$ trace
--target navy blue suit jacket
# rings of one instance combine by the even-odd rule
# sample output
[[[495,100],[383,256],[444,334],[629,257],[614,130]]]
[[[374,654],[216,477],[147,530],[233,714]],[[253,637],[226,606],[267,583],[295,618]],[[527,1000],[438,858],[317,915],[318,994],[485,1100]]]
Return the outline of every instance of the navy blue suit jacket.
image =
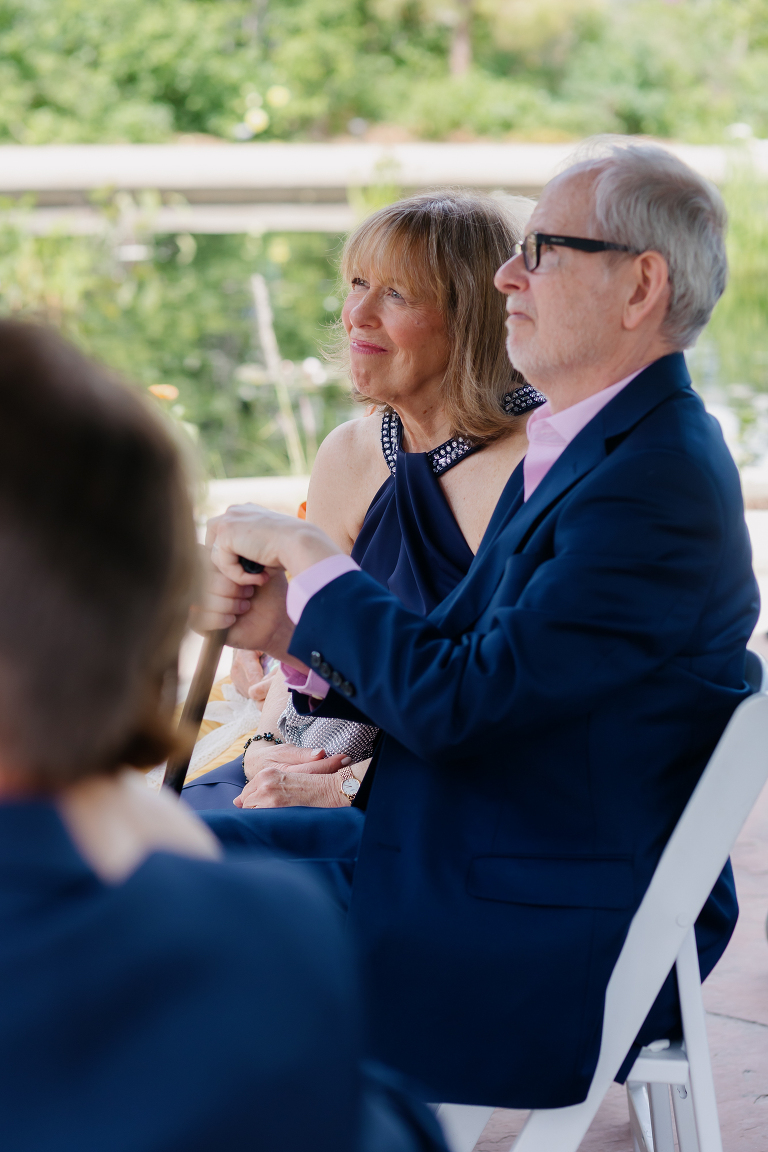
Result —
[[[303,871],[268,859],[221,864],[162,854],[151,855],[123,884],[104,885],[75,850],[53,806],[45,803],[0,804],[0,1147],[11,1152],[235,1152],[251,1149],[265,1152],[438,1152],[444,1146],[425,1110],[408,1099],[385,1069],[361,1072],[355,977],[338,916],[317,884]]]
[[[738,475],[718,426],[692,390],[682,354],[670,354],[646,368],[573,439],[527,502],[522,503],[522,466],[510,479],[467,577],[427,619],[410,612],[362,571],[341,576],[308,601],[294,635],[290,652],[310,664],[313,652],[354,687],[351,701],[332,690],[321,711],[369,719],[384,729],[355,876],[350,916],[363,954],[374,1052],[420,1079],[432,1098],[523,1107],[563,1106],[585,1098],[599,1049],[605,988],[632,918],[664,846],[730,716],[749,691],[744,680],[745,646],[756,619],[758,601]],[[702,970],[708,972],[727,944],[738,910],[728,867],[697,924]],[[641,1036],[645,1043],[678,1027],[675,985],[668,981]]]

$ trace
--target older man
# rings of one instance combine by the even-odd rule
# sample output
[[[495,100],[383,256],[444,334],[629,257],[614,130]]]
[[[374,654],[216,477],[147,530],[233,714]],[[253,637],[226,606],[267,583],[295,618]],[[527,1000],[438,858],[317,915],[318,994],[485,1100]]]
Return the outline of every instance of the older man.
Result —
[[[609,146],[572,167],[545,188],[521,251],[498,271],[497,287],[508,296],[508,349],[512,361],[549,400],[531,419],[529,456],[509,481],[467,578],[429,618],[413,616],[312,527],[247,508],[233,509],[210,527],[220,611],[207,624],[232,623],[244,608],[238,553],[292,574],[286,610],[281,581],[263,575],[253,606],[233,626],[236,644],[268,647],[298,669],[326,714],[364,717],[384,730],[357,849],[350,913],[367,975],[372,1049],[419,1079],[433,1098],[533,1107],[565,1106],[585,1097],[598,1054],[605,986],[658,858],[733,710],[749,691],[744,681],[745,646],[758,612],[738,476],[718,427],[691,388],[682,351],[696,340],[725,285],[724,211],[716,191],[676,159],[656,148]],[[730,869],[723,873],[696,926],[702,971],[708,973],[728,942],[737,911]],[[240,812],[211,819],[219,834],[256,842],[277,812]],[[678,1028],[676,992],[669,980],[640,1035],[644,1043]]]

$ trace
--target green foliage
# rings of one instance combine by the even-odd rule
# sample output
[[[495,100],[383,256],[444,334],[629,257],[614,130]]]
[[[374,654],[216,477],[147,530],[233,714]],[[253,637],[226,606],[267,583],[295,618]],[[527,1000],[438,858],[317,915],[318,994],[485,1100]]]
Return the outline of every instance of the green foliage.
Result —
[[[673,5],[660,0],[638,0],[607,9],[601,35],[579,41],[572,54],[560,88],[562,97],[592,111],[590,116],[599,127],[620,132],[682,137],[692,141],[721,139],[724,128],[734,121],[749,121],[757,134],[768,132],[767,106],[756,91],[751,69],[765,74],[765,27],[768,5],[747,0],[703,0]]]
[[[120,263],[112,227],[101,237],[33,236],[19,228],[0,228],[0,312],[52,322],[79,345],[143,388],[161,387],[172,398],[157,401],[199,441],[205,472],[215,476],[280,474],[288,471],[288,458],[272,386],[249,383],[237,369],[261,361],[249,288],[250,275],[257,270],[267,278],[274,312],[275,330],[283,356],[296,362],[317,354],[337,313],[335,259],[338,239],[316,234],[266,237],[215,236],[187,237],[158,236],[147,245],[147,260]],[[312,459],[312,445],[349,413],[348,387],[342,382],[315,386],[299,371],[293,393],[299,427],[304,429],[306,455]]]
[[[577,109],[572,113],[558,105],[545,88],[494,76],[475,70],[461,77],[440,76],[393,88],[386,114],[393,121],[399,112],[399,120],[415,137],[427,139],[465,139],[475,137],[535,136],[538,140],[568,139],[580,126],[580,114]]]
[[[765,458],[768,451],[768,257],[768,190],[765,183],[757,180],[747,162],[735,164],[724,193],[730,221],[728,238],[729,284],[691,357],[694,381],[708,399],[724,403],[733,409],[740,423],[742,463],[751,463]]]
[[[575,136],[596,131],[640,132],[716,141],[730,122],[747,121],[758,135],[768,135],[768,0],[472,0],[469,8],[473,65],[462,78],[449,75],[450,50],[462,14],[456,0],[98,0],[0,0],[0,140],[32,143],[79,141],[160,141],[181,133],[203,133],[238,139],[319,139],[346,132],[350,120],[397,125],[419,136]]]
[[[768,232],[768,190],[763,182],[758,182],[748,168],[737,169],[724,190],[729,216],[728,248],[730,275],[728,288],[716,308],[706,336],[717,348],[721,379],[726,382],[745,384],[768,395]]]
[[[768,0],[469,0],[292,0],[0,0],[0,142],[161,141],[199,133],[230,139],[322,139],[368,129],[432,139],[508,138],[558,140],[606,130],[720,142],[729,124],[745,121],[758,136],[768,137]],[[258,270],[268,280],[281,352],[296,364],[318,353],[340,308],[335,267],[340,238],[313,235],[144,237],[145,259],[121,261],[121,217],[131,206],[123,195],[104,205],[105,232],[100,237],[35,236],[7,224],[0,227],[0,309],[5,313],[42,316],[141,386],[165,390],[158,402],[199,439],[208,473],[226,475],[286,472],[289,460],[274,391],[261,373],[248,278]],[[768,206],[764,187],[739,168],[729,183],[731,284],[693,358],[699,384],[737,405],[757,456],[768,447],[760,422],[768,411]],[[316,385],[296,367],[292,396],[306,456],[312,458],[314,442],[350,412],[346,389],[339,383]],[[395,197],[396,173],[382,172],[379,185],[350,194],[358,216]],[[463,75],[451,75],[451,49],[468,10],[472,60]]]
[[[233,122],[242,87],[258,79],[259,52],[245,20],[250,6],[239,0],[101,0],[97,5],[79,0],[1,0],[0,9],[0,121],[5,136],[22,143],[119,140],[152,141],[167,139],[171,132],[222,132]]]

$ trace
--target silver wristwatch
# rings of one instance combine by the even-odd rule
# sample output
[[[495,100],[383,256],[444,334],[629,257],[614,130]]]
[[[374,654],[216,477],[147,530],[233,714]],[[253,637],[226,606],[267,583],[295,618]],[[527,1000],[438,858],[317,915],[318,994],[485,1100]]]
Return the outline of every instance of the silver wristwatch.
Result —
[[[340,788],[343,795],[348,799],[351,804],[360,787],[360,782],[353,774],[349,765],[341,768],[339,773],[341,780]]]

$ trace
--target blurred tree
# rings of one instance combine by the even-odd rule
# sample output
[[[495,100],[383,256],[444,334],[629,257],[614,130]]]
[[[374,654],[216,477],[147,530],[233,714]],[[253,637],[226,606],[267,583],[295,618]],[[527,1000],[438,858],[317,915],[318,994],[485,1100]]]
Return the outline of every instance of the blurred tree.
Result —
[[[473,0],[456,0],[457,11],[452,38],[449,60],[449,69],[452,76],[463,76],[469,71],[472,61],[471,22]]]
[[[736,413],[741,424],[743,462],[750,463],[765,458],[768,453],[768,292],[768,191],[764,183],[756,178],[746,156],[739,159],[737,152],[731,176],[723,191],[729,213],[728,251],[729,263],[729,284],[692,356],[694,382],[713,400],[728,404]]]
[[[768,137],[768,0],[360,0],[99,0],[0,0],[0,142],[163,141],[190,134],[229,139],[315,139],[372,133],[384,125],[390,137],[568,139],[599,131],[646,133],[702,141],[722,141],[736,122],[740,133]],[[35,237],[16,227],[0,226],[0,310],[49,318],[89,350],[154,392],[176,419],[198,432],[209,472],[230,475],[285,471],[289,465],[272,393],[265,386],[248,285],[253,272],[264,274],[269,286],[281,354],[293,362],[297,419],[310,456],[313,442],[350,411],[344,386],[323,383],[317,353],[341,305],[334,265],[340,239],[322,235],[137,237],[132,256],[118,236],[120,214],[131,207],[117,198],[106,204],[103,237]],[[768,340],[765,336],[768,274],[768,207],[763,187],[741,170],[729,184],[731,285],[694,357],[699,381],[742,404],[745,426],[768,407]],[[396,171],[352,197],[359,215],[396,196]]]
[[[253,6],[240,0],[101,0],[97,5],[81,0],[0,0],[0,122],[5,136],[22,143],[110,140],[149,141],[167,139],[171,132],[223,133],[240,117],[244,87],[259,80],[261,53],[252,27],[245,21]]]
[[[575,136],[602,129],[717,140],[732,121],[749,122],[757,135],[768,135],[768,0],[420,0],[99,0],[0,0],[0,139],[27,143],[109,140],[157,141],[192,132],[233,139],[320,139],[384,122],[430,138],[451,135]]]
[[[147,237],[129,261],[120,259],[121,246],[114,243],[118,221],[114,212],[102,237],[34,236],[20,227],[0,226],[0,312],[52,323],[87,351],[156,395],[159,403],[199,442],[204,468],[212,476],[282,473],[288,471],[288,457],[272,389],[264,387],[263,358],[255,331],[249,276],[259,270],[268,281],[281,355],[300,365],[289,373],[299,426],[304,429],[307,455],[313,456],[312,445],[350,412],[347,384],[324,380],[325,374],[317,359],[303,371],[300,363],[316,356],[340,310],[334,266],[338,240],[321,234],[259,237],[217,236],[171,236]]]
[[[755,84],[757,74],[766,75],[768,36],[768,4],[763,0],[697,0],[684,4],[670,4],[662,0],[636,0],[632,3],[612,5],[606,12],[598,35],[580,38],[570,54],[558,90],[560,96],[583,107],[612,131],[679,137],[693,141],[722,140],[724,129],[734,121],[748,121],[756,135],[768,135],[768,95]]]
[[[569,57],[581,42],[601,33],[610,12],[607,0],[475,0],[479,60],[491,71],[507,72],[511,66],[516,70],[545,76],[555,86],[567,68]]]

